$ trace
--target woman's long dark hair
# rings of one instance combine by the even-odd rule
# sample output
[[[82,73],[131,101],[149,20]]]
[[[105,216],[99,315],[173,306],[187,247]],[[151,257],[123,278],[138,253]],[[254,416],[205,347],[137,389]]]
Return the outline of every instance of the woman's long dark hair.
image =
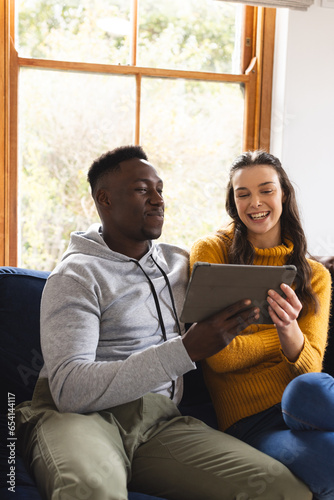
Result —
[[[233,264],[253,264],[254,258],[254,248],[247,238],[247,228],[241,220],[238,215],[234,197],[233,182],[233,177],[236,171],[245,168],[260,165],[271,166],[276,172],[279,178],[282,191],[285,196],[280,222],[281,222],[281,236],[283,242],[290,240],[294,246],[292,254],[288,258],[287,264],[294,264],[297,268],[297,277],[295,281],[296,286],[295,291],[303,306],[303,314],[311,308],[316,312],[319,306],[317,298],[312,289],[311,284],[311,279],[312,273],[311,268],[306,258],[307,246],[306,238],[301,223],[294,189],[278,158],[264,151],[260,151],[246,152],[236,158],[231,167],[229,177],[226,196],[226,211],[233,220],[234,234],[232,241],[227,241],[228,237],[224,230],[218,231],[218,235],[228,244],[229,262]]]

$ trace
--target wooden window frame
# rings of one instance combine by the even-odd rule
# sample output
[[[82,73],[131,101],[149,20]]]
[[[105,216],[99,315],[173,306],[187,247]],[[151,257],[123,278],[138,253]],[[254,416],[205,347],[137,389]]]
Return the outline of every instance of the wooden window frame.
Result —
[[[276,9],[259,7],[245,7],[244,24],[242,43],[242,74],[226,74],[141,67],[137,66],[136,42],[132,43],[131,58],[131,65],[113,65],[24,58],[19,57],[15,48],[14,14],[15,0],[3,0],[0,12],[0,31],[3,35],[0,41],[0,93],[1,97],[0,110],[0,224],[0,265],[16,266],[18,253],[18,169],[17,165],[18,123],[17,103],[18,95],[18,79],[20,67],[25,67],[109,74],[135,75],[136,80],[135,133],[134,142],[140,144],[140,122],[141,78],[145,76],[164,78],[179,78],[226,82],[243,83],[245,90],[245,104],[243,150],[261,149],[270,150],[270,135],[272,84]],[[137,31],[137,0],[133,0],[132,22],[133,32],[133,42]]]

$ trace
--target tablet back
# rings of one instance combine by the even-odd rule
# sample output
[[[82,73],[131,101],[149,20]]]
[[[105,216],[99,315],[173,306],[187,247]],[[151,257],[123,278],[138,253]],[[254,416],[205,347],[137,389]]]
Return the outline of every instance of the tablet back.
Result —
[[[291,286],[296,275],[297,270],[295,266],[266,266],[248,265],[214,264],[199,262],[194,264],[193,271],[188,286],[180,320],[186,323],[192,323],[204,320],[228,306],[240,300],[252,299],[252,306],[260,307],[260,319],[255,323],[264,324],[273,324],[268,312],[267,293],[269,289],[273,289],[283,296],[280,286],[283,282]]]

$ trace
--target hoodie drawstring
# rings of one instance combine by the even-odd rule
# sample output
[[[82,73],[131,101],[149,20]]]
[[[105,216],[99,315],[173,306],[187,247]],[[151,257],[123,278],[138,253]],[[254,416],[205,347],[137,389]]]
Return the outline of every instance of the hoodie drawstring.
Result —
[[[147,279],[149,283],[151,289],[155,304],[164,341],[167,341],[167,335],[165,325],[163,319],[158,297],[153,283],[151,279],[141,265],[137,260],[131,259],[141,270]],[[176,310],[175,303],[170,282],[167,275],[163,269],[159,265],[151,255],[150,257],[156,266],[160,271],[167,285],[171,301],[172,307],[176,322],[179,335],[181,335],[181,329]],[[174,398],[175,390],[175,382],[176,381],[172,380],[172,391],[170,399],[172,400]]]

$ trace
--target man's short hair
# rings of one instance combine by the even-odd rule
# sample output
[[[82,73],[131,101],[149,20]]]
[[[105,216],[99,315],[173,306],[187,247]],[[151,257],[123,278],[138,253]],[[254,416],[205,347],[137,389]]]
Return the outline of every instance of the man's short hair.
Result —
[[[141,146],[133,145],[129,145],[127,146],[122,146],[114,149],[102,155],[97,159],[93,163],[89,169],[87,177],[89,183],[93,194],[96,188],[97,182],[104,174],[114,171],[120,168],[120,164],[121,162],[135,158],[142,159],[148,161],[147,156]]]

